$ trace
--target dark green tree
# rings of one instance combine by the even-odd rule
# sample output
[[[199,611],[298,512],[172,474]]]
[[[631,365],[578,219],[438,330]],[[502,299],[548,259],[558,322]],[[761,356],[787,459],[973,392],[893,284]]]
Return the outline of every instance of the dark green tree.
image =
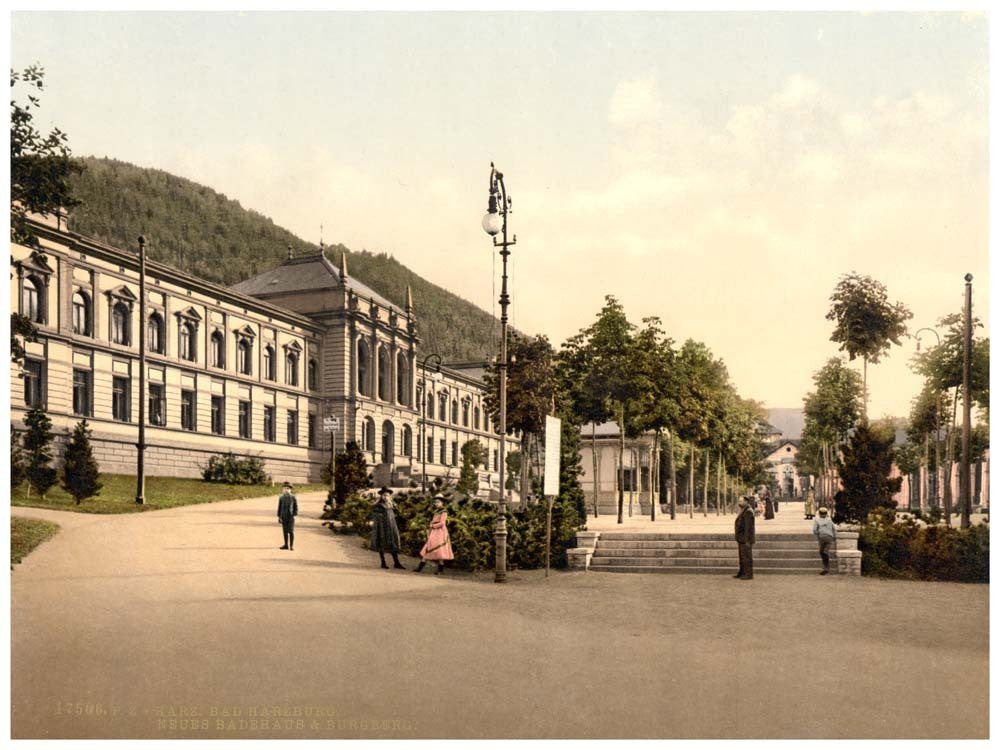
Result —
[[[506,472],[505,488],[509,490],[517,489],[518,484],[518,479],[521,473],[523,456],[519,451],[513,451],[505,454]]]
[[[21,439],[20,435],[12,425],[11,432],[10,467],[11,483],[11,490],[18,488],[24,481],[27,475],[26,471],[27,467],[25,455],[21,445]]]
[[[478,468],[486,459],[486,450],[478,440],[471,440],[464,443],[460,449],[462,461],[459,478],[456,487],[457,491],[466,496],[475,496],[479,489]]]
[[[33,407],[26,413],[25,420],[27,430],[24,440],[24,448],[27,454],[28,462],[26,473],[29,484],[43,499],[47,491],[57,482],[57,470],[51,466],[52,458],[50,451],[52,438],[51,421],[42,407]]]
[[[366,461],[364,455],[356,441],[348,441],[345,446],[345,450],[337,454],[335,472],[335,493],[336,503],[338,507],[342,505],[350,495],[370,486]]]
[[[90,440],[90,431],[85,418],[77,424],[64,451],[62,473],[62,487],[73,497],[78,505],[84,500],[99,494],[102,487],[99,477],[99,466],[94,458]]]
[[[890,478],[894,457],[892,432],[864,424],[860,424],[842,450],[842,456],[838,462],[838,468],[843,489],[835,494],[835,522],[851,521],[866,523],[869,513],[880,508],[896,508],[893,496],[901,489],[902,477]]]
[[[912,314],[906,306],[899,302],[889,302],[885,285],[871,277],[852,272],[841,277],[830,298],[831,307],[825,317],[836,324],[830,340],[840,345],[840,351],[846,351],[851,361],[861,356],[864,364],[862,410],[863,417],[867,422],[867,367],[869,362],[878,363],[893,344],[900,345],[900,339],[906,332],[906,321],[912,318]]]
[[[530,470],[532,466],[531,458],[538,456],[539,435],[544,431],[545,417],[554,413],[557,386],[554,350],[546,336],[526,337],[515,332],[511,334],[508,350],[507,405],[506,424],[508,435],[519,430],[521,437],[522,470],[521,493],[523,502],[528,491]],[[499,372],[498,362],[491,362],[484,374],[486,386],[485,405],[493,424],[500,425]],[[534,475],[538,476],[541,472],[536,459]]]

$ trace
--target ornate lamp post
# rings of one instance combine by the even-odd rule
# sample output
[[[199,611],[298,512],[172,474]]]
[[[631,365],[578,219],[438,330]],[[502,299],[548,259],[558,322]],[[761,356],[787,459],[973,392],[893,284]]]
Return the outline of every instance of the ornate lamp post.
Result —
[[[506,415],[507,357],[507,309],[509,302],[507,287],[507,259],[510,253],[509,247],[516,243],[516,234],[508,241],[507,217],[512,203],[506,192],[503,176],[491,161],[488,210],[482,221],[483,230],[493,238],[493,247],[499,247],[502,260],[502,285],[500,298],[501,312],[501,340],[499,366],[500,437],[499,458],[500,492],[497,509],[495,536],[496,554],[495,583],[504,583],[506,578],[506,488],[505,475],[506,471],[505,454],[507,424]],[[498,241],[497,235],[502,233],[502,241]]]
[[[135,504],[144,504],[144,466],[145,430],[146,366],[145,355],[146,345],[145,336],[147,323],[146,318],[145,265],[146,258],[145,249],[146,239],[141,234],[138,238],[139,252],[139,395],[137,458],[137,486],[135,500]]]
[[[421,438],[420,451],[422,459],[422,472],[421,487],[422,495],[426,495],[426,470],[427,454],[426,431],[426,419],[428,395],[426,385],[426,370],[428,361],[432,359],[437,359],[436,372],[440,373],[441,362],[441,358],[437,353],[432,353],[423,359],[421,366],[422,376],[422,397],[420,406],[421,414],[420,427],[421,425]]]

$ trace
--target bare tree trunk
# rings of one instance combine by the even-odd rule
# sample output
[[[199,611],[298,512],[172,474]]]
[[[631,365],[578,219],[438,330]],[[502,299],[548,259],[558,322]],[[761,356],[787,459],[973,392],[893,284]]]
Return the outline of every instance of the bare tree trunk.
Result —
[[[671,520],[676,520],[677,483],[676,476],[676,464],[674,450],[674,441],[672,432],[668,432],[668,438],[670,458],[670,470],[671,474],[670,489],[670,514]]]
[[[867,369],[868,359],[866,355],[863,359],[863,413],[864,423],[868,425],[868,402],[867,379]]]
[[[716,487],[716,504],[717,516],[721,515],[722,497],[722,463],[723,461],[721,452],[718,457],[717,464]]]
[[[941,446],[938,432],[936,429],[935,440],[935,483],[933,499],[933,507],[937,508],[941,508],[941,476],[942,472],[941,461]]]
[[[598,472],[598,459],[596,441],[596,422],[591,422],[592,428],[591,442],[592,450],[593,486],[593,501],[594,517],[597,518],[599,516],[598,507],[599,487]]]
[[[690,449],[690,462],[688,476],[689,483],[688,492],[688,498],[687,498],[689,518],[693,518],[694,509],[695,477],[695,448],[692,441]]]
[[[958,387],[956,386],[953,401],[953,415],[950,426],[946,434],[946,450],[944,488],[944,505],[945,521],[947,525],[951,525],[952,500],[953,500],[951,482],[953,466],[953,447],[957,415]]]
[[[660,472],[659,467],[660,457],[661,431],[657,428],[653,452],[650,457],[650,515],[651,521],[656,521],[656,505],[660,499]]]
[[[919,508],[922,512],[928,509],[929,481],[929,432],[925,437],[924,453],[923,460],[923,480],[920,484],[919,499]]]
[[[618,426],[620,435],[619,464],[618,510],[617,519],[617,523],[623,524],[624,488],[624,462],[625,440],[624,415],[624,408],[619,411],[619,422]]]
[[[703,492],[703,516],[708,516],[708,498],[710,478],[710,450],[706,449],[705,454],[705,478]]]

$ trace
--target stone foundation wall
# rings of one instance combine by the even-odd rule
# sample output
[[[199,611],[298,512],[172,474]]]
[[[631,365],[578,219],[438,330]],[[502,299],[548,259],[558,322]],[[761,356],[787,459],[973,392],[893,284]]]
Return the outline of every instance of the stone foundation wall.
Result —
[[[147,476],[165,476],[187,478],[201,478],[202,467],[206,466],[212,456],[219,455],[219,451],[209,451],[177,446],[159,445],[149,442],[145,451],[145,472]],[[94,456],[102,473],[136,475],[136,450],[135,443],[92,437],[91,444]],[[263,460],[265,470],[275,482],[288,481],[296,483],[320,482],[323,463],[304,460],[294,460],[271,458],[252,452],[243,453],[233,452],[239,458],[259,457]],[[55,466],[60,465],[65,444],[70,436],[57,434],[53,438],[51,449]]]

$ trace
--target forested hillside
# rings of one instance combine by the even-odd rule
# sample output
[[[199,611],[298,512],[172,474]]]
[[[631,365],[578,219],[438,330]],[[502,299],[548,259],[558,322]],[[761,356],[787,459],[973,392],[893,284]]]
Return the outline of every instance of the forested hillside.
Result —
[[[123,249],[134,248],[137,235],[147,236],[149,257],[227,286],[281,263],[290,244],[297,255],[317,248],[273,223],[270,219],[209,188],[160,170],[148,169],[110,159],[82,158],[83,173],[72,178],[73,195],[82,202],[69,215],[69,229]],[[482,360],[489,357],[496,328],[489,314],[446,290],[423,279],[386,254],[348,251],[348,273],[402,308],[407,284],[412,288],[423,353],[438,352],[445,361]],[[344,245],[327,246],[327,256],[337,264]]]

